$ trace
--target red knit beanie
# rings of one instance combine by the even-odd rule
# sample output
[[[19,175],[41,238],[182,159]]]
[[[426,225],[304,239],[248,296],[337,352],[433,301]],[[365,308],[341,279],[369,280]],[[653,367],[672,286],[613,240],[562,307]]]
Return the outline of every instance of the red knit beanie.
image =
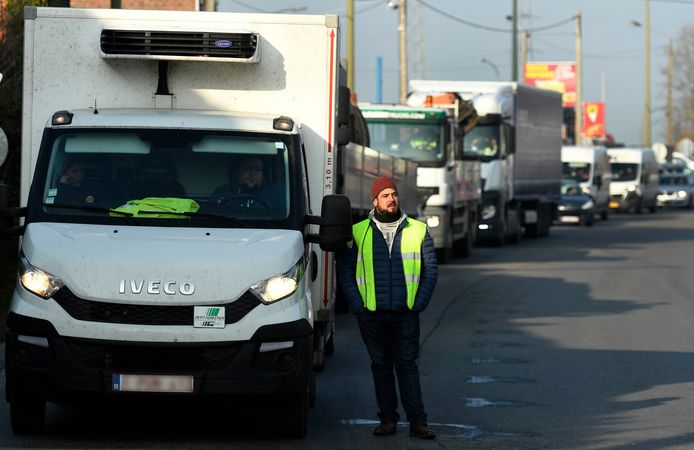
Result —
[[[373,200],[377,197],[380,192],[388,188],[391,188],[397,191],[397,187],[394,180],[388,177],[378,177],[372,184],[371,189],[371,193]]]

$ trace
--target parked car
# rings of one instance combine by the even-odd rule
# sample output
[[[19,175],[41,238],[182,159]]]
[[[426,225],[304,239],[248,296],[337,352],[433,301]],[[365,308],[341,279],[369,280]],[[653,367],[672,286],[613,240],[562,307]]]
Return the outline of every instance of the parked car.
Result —
[[[670,173],[662,173],[660,177],[659,192],[657,198],[657,203],[659,207],[682,207],[691,209],[694,205],[694,175],[690,174]]]
[[[571,179],[563,179],[561,189],[561,198],[558,207],[558,221],[561,223],[570,223],[580,225],[592,226],[594,223],[595,209],[595,205],[592,197],[584,192],[578,181]]]

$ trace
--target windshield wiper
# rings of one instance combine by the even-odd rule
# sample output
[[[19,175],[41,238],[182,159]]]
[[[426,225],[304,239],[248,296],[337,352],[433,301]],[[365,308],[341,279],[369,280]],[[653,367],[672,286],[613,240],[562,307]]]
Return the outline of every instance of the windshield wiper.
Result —
[[[96,206],[88,205],[67,204],[55,203],[43,203],[42,206],[49,207],[53,207],[69,209],[73,209],[89,211],[104,212],[112,213],[132,217],[133,215],[132,213],[121,211],[114,209]]]
[[[237,227],[248,228],[248,225],[234,217],[231,217],[220,214],[193,212],[188,211],[186,212],[174,212],[154,210],[138,210],[138,216],[149,214],[176,215],[175,216],[206,218],[215,219]]]
[[[134,218],[132,213],[127,212],[109,208],[90,205],[67,204],[57,203],[43,203],[42,206],[47,207],[52,207],[59,208],[80,210],[98,212],[110,213],[116,214],[125,218],[130,222],[138,225],[142,225]]]

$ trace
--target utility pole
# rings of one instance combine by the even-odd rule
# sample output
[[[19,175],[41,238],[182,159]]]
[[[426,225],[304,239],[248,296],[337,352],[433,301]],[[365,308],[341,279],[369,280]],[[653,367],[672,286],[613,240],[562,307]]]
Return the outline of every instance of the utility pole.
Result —
[[[399,9],[399,23],[398,27],[399,35],[399,45],[400,67],[400,103],[405,105],[407,98],[407,85],[408,81],[407,72],[407,45],[406,6],[406,0],[400,0]]]
[[[347,86],[353,93],[354,89],[354,67],[355,63],[354,52],[354,0],[347,0],[347,59],[348,57],[347,66]]]
[[[674,145],[673,126],[673,109],[672,94],[673,80],[674,60],[674,56],[672,39],[668,38],[668,62],[667,85],[667,99],[666,122],[666,145]]]
[[[576,15],[575,29],[576,37],[575,49],[576,53],[576,91],[575,114],[575,144],[580,145],[582,141],[583,113],[582,96],[582,31],[581,14],[579,10]]]
[[[644,88],[644,102],[645,114],[644,118],[645,122],[645,146],[650,148],[652,144],[651,135],[651,104],[650,81],[650,27],[649,0],[644,0],[645,8],[644,35],[645,33],[645,59]]]
[[[215,11],[215,0],[204,0],[204,11]]]
[[[520,69],[522,72],[522,81],[525,82],[525,68],[527,64],[528,46],[528,41],[529,35],[528,31],[525,29],[521,31],[521,60]]]
[[[518,0],[513,0],[512,23],[512,81],[517,82],[518,80]]]

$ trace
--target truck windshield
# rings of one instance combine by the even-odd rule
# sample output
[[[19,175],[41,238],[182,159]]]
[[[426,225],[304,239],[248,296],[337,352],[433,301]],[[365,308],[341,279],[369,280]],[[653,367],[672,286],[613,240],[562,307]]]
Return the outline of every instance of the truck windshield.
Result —
[[[444,161],[444,127],[438,124],[391,122],[369,122],[368,127],[370,136],[371,148],[398,157],[426,163],[440,163]]]
[[[235,134],[201,130],[83,129],[52,131],[47,133],[49,140],[42,150],[45,172],[40,190],[41,213],[53,220],[66,221],[64,216],[99,217],[98,223],[128,219],[141,223],[150,219],[165,219],[179,227],[182,221],[226,226],[254,222],[269,227],[287,219],[291,211],[291,181],[298,178],[291,175],[292,160],[291,141],[287,135]]]
[[[632,181],[637,179],[638,164],[633,163],[611,163],[612,181]]]
[[[466,158],[477,159],[483,162],[488,162],[499,158],[499,125],[478,125],[465,135],[464,140],[464,153]]]
[[[575,180],[579,182],[585,182],[589,181],[590,177],[591,163],[575,162],[563,162],[563,178],[567,179],[571,179]]]

